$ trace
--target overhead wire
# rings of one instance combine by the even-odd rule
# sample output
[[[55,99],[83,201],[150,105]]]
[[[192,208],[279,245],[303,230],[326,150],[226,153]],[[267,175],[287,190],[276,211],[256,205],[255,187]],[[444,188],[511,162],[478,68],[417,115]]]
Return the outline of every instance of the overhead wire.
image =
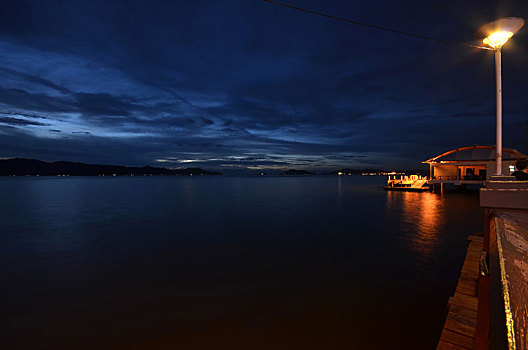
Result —
[[[366,23],[358,21],[336,16],[307,9],[271,0],[262,0],[268,3],[276,5],[319,16],[366,27],[373,29],[384,31],[416,38],[432,41],[455,45],[459,45],[468,47],[481,49],[488,50],[492,50],[491,48],[480,46],[454,41],[436,38],[422,35],[393,29],[376,25]]]

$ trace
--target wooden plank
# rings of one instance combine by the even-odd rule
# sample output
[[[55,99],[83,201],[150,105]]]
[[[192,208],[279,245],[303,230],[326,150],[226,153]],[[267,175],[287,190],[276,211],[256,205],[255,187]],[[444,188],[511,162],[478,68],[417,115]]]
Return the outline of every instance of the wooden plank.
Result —
[[[473,249],[468,249],[466,254],[467,258],[471,260],[475,260],[479,261],[481,257],[482,248],[475,248]]]
[[[483,248],[472,248],[474,249],[469,249],[468,248],[466,257],[475,260],[480,260],[482,249]]]
[[[465,307],[454,304],[453,304],[450,309],[450,310],[453,314],[458,316],[458,315],[473,319],[472,323],[469,324],[473,325],[476,325],[477,311],[478,310],[473,310]]]
[[[475,235],[476,234],[472,235],[469,235],[467,239],[468,241],[473,242],[483,242],[483,236]]]
[[[459,281],[467,281],[473,283],[478,283],[478,274],[474,271],[467,269],[469,270],[466,270],[461,272],[459,277],[458,278]]]
[[[483,244],[479,243],[480,244],[475,244],[475,242],[471,242],[467,250],[470,251],[481,251],[483,248]]]
[[[468,265],[473,267],[476,262],[477,271],[478,269],[478,268],[481,256],[481,251],[483,250],[480,250],[472,252],[469,251],[467,252],[467,256],[465,260],[463,265]]]
[[[469,242],[469,245],[472,246],[483,246],[484,244],[484,238],[482,237],[478,237],[473,239],[472,238]]]
[[[466,336],[449,330],[445,328],[444,329],[441,334],[440,341],[441,341],[455,345],[463,348],[472,350],[473,349],[474,339],[471,337]]]
[[[472,275],[480,273],[479,272],[479,263],[467,262],[466,262],[462,271],[461,270],[461,274],[463,272],[466,274],[472,274]]]
[[[460,275],[459,280],[471,281],[472,282],[477,284],[478,282],[479,276],[480,278],[479,273],[478,273],[474,271],[462,271]]]
[[[452,344],[441,341],[440,341],[438,345],[437,350],[465,350],[465,348]]]
[[[468,236],[468,241],[473,242],[473,241],[478,242],[483,242],[484,240],[484,235],[483,233],[481,234],[473,234]]]
[[[479,261],[481,256],[482,248],[476,248],[472,249],[467,249],[466,260],[474,261],[473,260]]]
[[[455,294],[451,299],[451,304],[454,305],[460,306],[471,310],[476,311],[478,310],[478,298],[474,296],[472,296],[461,294]]]
[[[483,249],[482,245],[477,247],[470,247],[466,250],[472,254],[470,255],[473,259],[474,258],[476,257],[472,255],[474,254],[477,255],[476,259],[480,259],[480,254]]]
[[[464,335],[473,338],[476,330],[476,328],[459,322],[448,316],[448,317],[444,326],[444,329],[452,331],[456,333]]]
[[[471,296],[477,296],[477,293],[478,287],[474,281],[462,279],[459,279],[459,280],[455,293],[459,293]]]
[[[466,261],[465,259],[464,264],[468,262],[470,263],[477,262],[477,267],[481,257],[481,251],[483,250],[475,250],[474,252],[468,251]]]
[[[475,258],[480,259],[480,254],[483,248],[484,247],[469,247],[467,250],[468,253],[471,258]]]
[[[479,276],[479,272],[471,271],[465,271],[461,272],[460,278],[462,278],[465,280],[471,280],[475,282],[476,283],[478,283]]]
[[[482,245],[484,244],[484,240],[483,237],[476,237],[478,238],[473,238],[470,240],[469,241],[469,245],[478,246]]]
[[[480,261],[476,259],[475,260],[471,259],[467,259],[464,263],[462,270],[462,271],[473,272],[478,272],[480,268]]]
[[[476,329],[476,312],[474,315],[470,316],[455,312],[452,308],[448,314],[444,327],[444,329],[447,329],[451,331],[471,337],[473,337],[475,333]]]
[[[483,248],[481,247],[473,247],[475,248],[468,249],[467,252],[467,257],[471,259],[480,260],[481,253]]]

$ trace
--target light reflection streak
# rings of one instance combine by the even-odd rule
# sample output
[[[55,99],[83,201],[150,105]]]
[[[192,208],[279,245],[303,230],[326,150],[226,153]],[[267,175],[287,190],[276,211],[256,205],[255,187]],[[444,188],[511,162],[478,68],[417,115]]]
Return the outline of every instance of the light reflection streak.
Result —
[[[390,211],[396,211],[401,210],[403,215],[405,234],[400,238],[409,243],[409,248],[420,254],[423,259],[429,258],[433,253],[441,238],[440,233],[445,220],[445,209],[444,204],[440,195],[432,193],[399,192],[387,191],[387,206]]]
[[[337,206],[340,207],[342,206],[343,190],[342,181],[342,177],[340,176],[338,176],[337,193]]]

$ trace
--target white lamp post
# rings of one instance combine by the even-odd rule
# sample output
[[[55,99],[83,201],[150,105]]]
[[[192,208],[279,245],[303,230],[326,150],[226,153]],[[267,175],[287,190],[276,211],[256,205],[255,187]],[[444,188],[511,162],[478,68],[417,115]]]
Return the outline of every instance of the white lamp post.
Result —
[[[501,66],[501,48],[515,33],[523,27],[524,23],[524,19],[513,17],[506,17],[487,24],[483,26],[477,31],[477,35],[484,38],[483,43],[490,46],[495,52],[496,80],[496,175],[501,176],[502,174],[502,89]]]

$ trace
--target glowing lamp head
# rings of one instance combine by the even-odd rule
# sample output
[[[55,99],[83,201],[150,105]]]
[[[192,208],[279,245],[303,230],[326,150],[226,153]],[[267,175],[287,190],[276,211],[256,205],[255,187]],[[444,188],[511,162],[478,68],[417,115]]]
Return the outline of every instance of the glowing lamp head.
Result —
[[[500,32],[495,32],[491,34],[483,40],[483,43],[495,49],[501,48],[513,35],[513,33],[508,31],[498,31]]]
[[[484,44],[489,46],[494,49],[499,49],[518,31],[522,28],[524,24],[524,20],[520,18],[514,17],[505,17],[489,23],[481,27],[475,34],[476,37],[481,39],[484,38],[482,41]]]

